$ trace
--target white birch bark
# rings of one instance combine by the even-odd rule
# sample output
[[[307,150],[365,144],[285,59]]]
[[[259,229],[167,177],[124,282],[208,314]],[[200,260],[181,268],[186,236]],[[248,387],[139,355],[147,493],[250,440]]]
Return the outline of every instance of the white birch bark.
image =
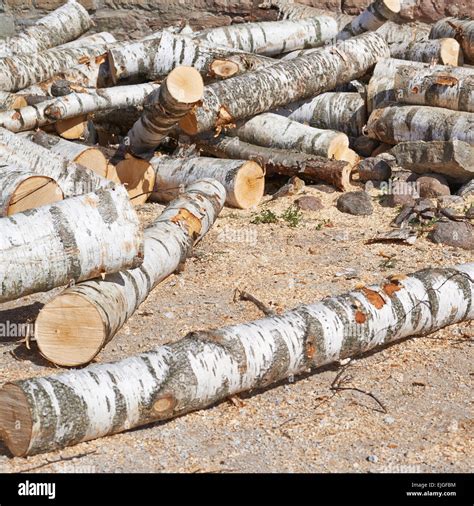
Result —
[[[293,150],[325,157],[339,159],[349,147],[349,138],[341,132],[320,129],[309,126],[273,113],[266,113],[254,117],[238,128],[230,132],[231,137],[235,135],[246,142],[266,147]]]
[[[394,89],[396,101],[416,105],[425,105],[461,111],[474,112],[474,70],[462,67],[446,67],[443,71],[432,67],[423,69],[418,69],[406,66],[400,66],[397,71],[394,80]]]
[[[433,64],[452,65],[456,66],[462,64],[463,57],[459,43],[454,39],[445,38],[418,42],[408,42],[390,45],[390,53],[393,58],[424,62]]]
[[[7,130],[0,128],[0,162],[9,165],[16,165],[27,168],[39,175],[49,177],[58,183],[65,197],[70,197],[108,188],[112,188],[113,184],[87,168],[68,161],[33,142],[12,133]]]
[[[115,363],[95,365],[53,376],[28,379],[5,384],[0,394],[0,424],[7,445],[14,455],[23,456],[58,449],[158,421],[165,420],[207,407],[240,392],[268,387],[285,379],[405,338],[426,335],[446,326],[474,319],[474,263],[448,268],[426,269],[407,276],[399,281],[384,280],[379,284],[299,307],[282,314],[243,324],[191,333],[177,341]],[[20,432],[14,422],[19,419],[25,420]]]
[[[162,281],[176,271],[191,253],[194,245],[202,239],[212,226],[223,207],[225,196],[225,191],[221,184],[214,180],[204,179],[193,183],[175,200],[168,205],[158,219],[144,231],[144,261],[139,267],[81,283],[67,289],[45,306],[39,315],[36,324],[36,336],[41,352],[51,361],[65,365],[79,365],[89,362],[114,336],[145,300],[153,289]],[[78,307],[85,308],[96,314],[101,323],[100,330],[92,343],[88,344],[89,336],[85,336],[81,343],[81,329],[73,328],[66,329],[69,317]],[[72,299],[79,300],[78,306],[65,309],[57,328],[51,328],[50,317],[57,307],[62,306],[62,301]],[[65,335],[69,337],[62,343],[61,352],[64,362],[59,359],[53,336],[61,338]]]
[[[279,62],[271,66],[221,82],[206,86],[202,106],[194,110],[181,122],[181,127],[189,134],[199,133],[265,112],[296,101],[312,97],[335,88],[338,84],[342,84],[358,78],[369,72],[378,60],[389,55],[389,48],[379,34],[370,33],[321,50],[316,53],[288,61]]]
[[[461,20],[452,17],[440,20],[433,25],[430,34],[430,39],[446,38],[447,37],[456,39],[461,45],[466,62],[469,63],[474,64],[474,21],[470,19]]]
[[[27,105],[26,99],[20,95],[13,93],[6,92],[0,91],[0,113],[3,111],[11,110],[23,107]]]
[[[214,179],[223,185],[226,191],[226,204],[233,207],[246,209],[258,205],[264,193],[264,172],[260,165],[256,162],[244,160],[225,160],[205,157],[173,158],[166,156],[155,156],[150,160],[150,164],[154,168],[156,177],[152,195],[152,199],[163,202],[167,202],[174,198],[187,186],[202,178],[210,178]]]
[[[109,51],[109,62],[112,78],[116,84],[120,80],[133,78],[138,79],[155,80],[167,75],[175,68],[181,66],[191,66],[198,70],[205,77],[229,77],[252,70],[261,66],[268,66],[274,63],[272,59],[226,47],[220,47],[184,36],[163,32],[160,37],[131,43],[114,48]],[[227,62],[231,68],[225,76],[216,72],[215,62]]]
[[[74,0],[70,0],[54,11],[39,20],[32,26],[27,28],[16,36],[4,40],[0,42],[0,57],[3,57],[22,54],[33,54],[65,43],[78,37],[91,28],[92,24],[92,20],[84,7]]]
[[[431,25],[425,23],[415,22],[399,24],[391,21],[388,21],[375,31],[383,36],[389,46],[396,44],[419,42],[428,40],[431,27]]]
[[[366,128],[367,135],[371,138],[390,144],[408,141],[447,141],[456,139],[474,145],[474,113],[454,111],[436,107],[401,105],[394,105],[373,111],[369,118]]]
[[[55,48],[59,49],[70,48],[75,48],[93,45],[102,45],[106,48],[117,43],[117,41],[113,34],[104,31],[104,32],[95,33],[90,35],[84,36],[75,40],[60,45]]]
[[[194,39],[214,45],[231,47],[245,51],[270,56],[305,48],[322,46],[326,40],[334,38],[338,31],[337,21],[329,16],[321,16],[317,17],[294,21],[283,21],[237,24],[223,27],[213,28],[196,33],[193,37]]]
[[[123,187],[118,186],[110,190],[104,190],[65,200],[61,202],[16,214],[12,217],[0,218],[0,276],[2,280],[0,287],[0,303],[12,300],[37,292],[47,291],[74,281],[78,282],[93,278],[105,273],[111,273],[140,266],[143,256],[143,236],[138,218]]]
[[[337,39],[341,40],[345,40],[351,37],[356,36],[368,31],[374,31],[381,27],[387,20],[395,19],[401,8],[401,0],[374,0],[367,8],[343,28],[337,35]]]

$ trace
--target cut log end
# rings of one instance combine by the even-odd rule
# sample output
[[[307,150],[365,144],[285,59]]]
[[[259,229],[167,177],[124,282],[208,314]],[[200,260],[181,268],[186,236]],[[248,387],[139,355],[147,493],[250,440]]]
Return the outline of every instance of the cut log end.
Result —
[[[107,177],[108,169],[108,163],[106,158],[103,153],[99,149],[91,148],[84,151],[74,159],[75,162],[90,169],[96,173],[103,177]]]
[[[18,185],[10,200],[7,213],[8,216],[31,209],[54,203],[63,200],[63,193],[57,183],[51,178],[43,176],[33,176],[28,178]]]
[[[386,9],[387,9],[395,14],[399,13],[401,11],[402,1],[400,0],[384,0],[383,3]]]
[[[63,138],[70,140],[74,140],[82,138],[85,136],[85,132],[87,132],[87,116],[78,116],[71,118],[61,120],[55,123],[55,128],[57,133]]]
[[[347,160],[344,158],[349,150],[349,140],[346,134],[341,133],[333,137],[328,147],[328,152],[327,154],[328,158],[334,158],[338,160]]]
[[[234,195],[232,199],[232,205],[242,209],[246,209],[258,205],[262,198],[264,193],[265,178],[263,169],[259,164],[253,161],[247,161],[241,166],[235,179],[234,191]]]
[[[203,80],[199,72],[194,67],[182,66],[174,69],[168,76],[166,82],[168,91],[174,99],[181,103],[192,104],[202,99],[204,91],[204,85]]]
[[[28,401],[22,389],[18,386],[11,384],[5,384],[0,391],[0,436],[3,440],[10,451],[14,456],[21,457],[26,455],[28,451],[32,434],[32,426],[33,424]]]
[[[127,154],[125,159],[121,161],[116,165],[115,172],[120,182],[124,185],[128,192],[131,202],[135,205],[144,204],[153,190],[156,178],[155,171],[149,162],[143,159],[137,158]]]
[[[462,65],[463,59],[461,47],[459,43],[453,38],[445,38],[440,40],[440,55],[441,63],[445,65],[450,65],[455,66]]]
[[[229,78],[239,73],[239,66],[234,62],[227,60],[218,59],[214,60],[210,66],[210,75],[218,77],[224,79]]]
[[[350,167],[355,167],[360,160],[359,156],[354,150],[347,148],[339,155],[339,160],[346,161],[352,166]]]
[[[43,307],[36,322],[35,335],[38,346],[42,355],[48,360],[57,365],[71,367],[90,362],[103,347],[106,337],[105,327],[98,311],[87,299],[76,293],[61,294]]]

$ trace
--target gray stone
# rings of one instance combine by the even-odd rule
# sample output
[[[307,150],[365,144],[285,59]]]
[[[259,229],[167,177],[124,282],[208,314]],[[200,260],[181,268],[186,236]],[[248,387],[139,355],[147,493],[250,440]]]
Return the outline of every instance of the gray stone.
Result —
[[[394,418],[391,416],[387,416],[383,419],[386,424],[393,424],[395,422],[395,418]]]
[[[320,210],[324,208],[322,201],[318,198],[314,196],[306,195],[308,196],[303,196],[297,199],[295,202],[299,209],[305,211],[316,211]]]
[[[416,204],[415,200],[421,196],[418,193],[416,183],[412,181],[392,180],[389,183],[387,188],[381,186],[382,191],[385,193],[382,197],[380,202],[383,207],[395,207],[408,205],[413,206]]]
[[[470,223],[464,222],[459,222],[449,221],[447,222],[440,222],[436,224],[433,230],[428,237],[433,242],[461,248],[469,250],[474,250],[474,228]]]
[[[330,185],[322,184],[318,184],[316,185],[308,185],[308,187],[309,187],[322,192],[325,193],[333,193],[336,191],[334,187]]]
[[[367,461],[371,462],[372,463],[377,463],[378,461],[378,457],[375,455],[370,455],[367,457]]]
[[[450,190],[449,185],[447,181],[443,176],[436,174],[428,174],[417,178],[416,183],[418,187],[418,191],[421,197],[433,198],[437,197],[450,195]]]
[[[474,194],[474,179],[473,179],[467,183],[460,188],[457,193],[457,195],[462,197],[465,198],[469,196],[473,196]]]
[[[439,197],[437,199],[440,203],[442,207],[444,207],[452,205],[456,206],[465,204],[464,203],[464,199],[460,196],[456,195],[447,195]]]
[[[373,212],[373,206],[370,195],[364,191],[354,191],[345,193],[340,196],[337,201],[337,209],[342,212],[354,215],[371,215]]]

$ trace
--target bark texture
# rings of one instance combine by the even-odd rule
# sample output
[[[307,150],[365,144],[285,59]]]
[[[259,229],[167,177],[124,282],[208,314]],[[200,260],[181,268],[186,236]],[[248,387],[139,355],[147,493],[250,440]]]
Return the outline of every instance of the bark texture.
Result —
[[[407,141],[428,141],[437,140],[446,141],[458,139],[474,146],[474,113],[461,112],[435,107],[400,105],[394,105],[381,109],[377,109],[370,115],[366,129],[368,136],[388,144],[394,144]]]
[[[56,449],[116,433],[156,421],[169,419],[198,409],[202,409],[240,392],[267,387],[287,378],[404,338],[425,335],[452,324],[474,319],[474,263],[448,268],[424,269],[397,281],[383,280],[380,284],[325,299],[314,304],[300,306],[282,314],[243,324],[207,331],[192,332],[180,340],[116,363],[95,365],[86,368],[48,377],[33,378],[6,384],[1,391],[0,400],[4,406],[6,398],[14,400],[8,403],[12,419],[18,419],[20,413],[29,412],[30,427],[23,428],[24,439],[20,441],[4,407],[1,424],[7,445],[14,454],[24,456]]]
[[[372,181],[387,181],[392,176],[392,168],[395,164],[395,160],[393,156],[387,153],[382,153],[376,156],[366,158],[357,165],[357,171],[359,175],[359,179],[361,182]]]
[[[463,60],[462,52],[459,43],[454,39],[445,39],[440,39],[417,42],[409,42],[390,45],[390,53],[393,58],[424,62],[433,64],[438,63],[444,65],[461,65]]]
[[[124,269],[137,267],[142,263],[143,253],[143,238],[138,218],[123,187],[119,186],[111,190],[101,190],[96,193],[68,199],[61,202],[16,214],[12,217],[0,218],[0,270],[2,282],[0,286],[0,303],[22,297],[29,294],[46,291],[69,283],[82,281],[96,277],[103,273],[112,273]]]
[[[383,36],[389,46],[396,44],[411,42],[419,42],[428,40],[431,27],[429,24],[416,22],[399,24],[391,21],[388,21],[375,31]]]
[[[288,61],[282,61],[270,67],[207,86],[205,92],[202,106],[191,113],[181,122],[182,128],[188,133],[193,134],[202,132],[262,113],[293,102],[311,97],[362,76],[372,69],[378,60],[388,56],[389,50],[382,37],[374,33],[370,33],[321,50],[313,54]]]
[[[445,38],[447,37],[456,39],[460,43],[467,63],[474,64],[474,21],[469,19],[462,20],[451,17],[452,18],[446,18],[435,23],[432,27],[430,34],[431,39]]]

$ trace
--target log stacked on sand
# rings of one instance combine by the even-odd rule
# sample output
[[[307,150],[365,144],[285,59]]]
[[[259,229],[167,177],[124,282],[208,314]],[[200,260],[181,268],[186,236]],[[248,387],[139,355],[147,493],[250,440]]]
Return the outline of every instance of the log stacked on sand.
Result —
[[[201,76],[197,70],[192,67],[182,66],[173,70],[162,83],[159,89],[151,93],[144,101],[144,112],[128,133],[125,141],[128,148],[133,154],[140,155],[153,151],[168,134],[191,109],[203,98],[204,84]]]
[[[92,21],[86,10],[79,3],[74,0],[69,0],[68,2],[38,21],[32,26],[25,29],[18,35],[0,42],[0,57],[5,57],[15,55],[37,53],[53,47],[61,45],[78,37],[92,27]]]
[[[93,278],[105,273],[112,273],[123,269],[134,268],[142,264],[143,252],[143,239],[138,218],[129,201],[127,193],[123,187],[119,186],[110,190],[102,190],[24,212],[0,219],[0,277],[2,281],[0,288],[0,302],[4,302],[37,292],[47,291],[60,286]]]
[[[257,162],[245,160],[225,160],[202,157],[180,158],[175,159],[165,156],[156,156],[149,161],[155,171],[156,177],[152,198],[162,202],[167,202],[176,197],[183,188],[202,178],[213,178],[223,185],[226,191],[226,204],[233,207],[244,209],[256,206],[260,203],[264,192],[264,171]]]
[[[315,181],[322,181],[329,184],[342,191],[351,190],[350,177],[352,169],[351,164],[345,161],[332,160],[304,153],[272,148],[268,148],[243,142],[237,137],[221,137],[216,139],[199,142],[198,147],[204,154],[224,158],[229,158],[243,160],[252,160],[262,165],[266,175],[279,174],[289,176],[296,176]]]
[[[226,190],[215,180],[201,180],[194,183],[165,209],[161,216],[144,232],[144,262],[140,267],[82,283],[68,289],[43,307],[36,322],[36,338],[42,354],[49,360],[57,364],[68,366],[77,366],[89,362],[114,336],[122,326],[133,314],[157,284],[173,273],[190,254],[194,245],[207,233],[215,221],[223,206]]]
[[[442,174],[450,180],[460,183],[465,183],[474,178],[474,147],[464,142],[457,140],[451,140],[447,141],[436,141],[428,142],[420,141],[399,143],[391,149],[390,154],[396,158],[398,165],[419,174],[429,173],[433,172]]]
[[[445,38],[440,39],[416,42],[408,42],[390,45],[390,53],[393,58],[417,61],[428,63],[438,63],[444,65],[450,65],[455,66],[462,65],[463,61],[463,55],[459,43],[453,38]]]
[[[395,73],[394,86],[395,96],[398,102],[416,105],[425,105],[469,112],[474,112],[474,70],[462,67],[456,68],[445,67],[442,71],[437,67],[431,67],[420,69],[408,66],[400,66]]]
[[[374,31],[381,27],[387,20],[394,20],[401,9],[401,0],[375,0],[361,13],[341,30],[337,35],[337,39],[344,40],[361,34],[368,31]]]
[[[38,175],[28,169],[14,166],[2,166],[0,170],[0,217],[7,216],[30,209],[57,202],[63,199],[63,195],[61,190],[55,181],[48,177]]]
[[[360,354],[371,349],[409,337],[426,335],[448,325],[474,319],[474,263],[448,268],[424,269],[397,281],[385,279],[381,283],[307,305],[303,305],[282,314],[243,324],[190,333],[182,339],[159,348],[112,364],[101,364],[48,377],[33,378],[5,384],[0,392],[0,432],[13,456],[24,456],[54,450],[205,408],[240,392],[267,387],[291,376]]]
[[[362,76],[372,69],[377,61],[389,55],[388,47],[381,36],[375,33],[369,33],[320,50],[316,53],[288,61],[282,61],[270,67],[265,68],[224,81],[206,86],[202,107],[197,108],[186,116],[180,124],[187,134],[196,134],[268,111],[293,102],[311,97]]]
[[[193,39],[212,45],[230,47],[248,52],[271,56],[299,49],[322,46],[326,40],[334,38],[338,31],[337,21],[329,16],[320,16],[293,21],[283,21],[237,24],[205,30],[193,35]]]
[[[369,118],[366,128],[367,135],[372,138],[388,144],[396,144],[400,142],[425,140],[423,141],[438,140],[447,141],[457,139],[474,145],[474,113],[454,111],[436,107],[401,105],[394,105],[373,111]]]
[[[474,64],[474,21],[469,19],[463,20],[451,17],[440,20],[432,26],[430,34],[430,39],[449,38],[455,38],[460,43],[466,63]]]

